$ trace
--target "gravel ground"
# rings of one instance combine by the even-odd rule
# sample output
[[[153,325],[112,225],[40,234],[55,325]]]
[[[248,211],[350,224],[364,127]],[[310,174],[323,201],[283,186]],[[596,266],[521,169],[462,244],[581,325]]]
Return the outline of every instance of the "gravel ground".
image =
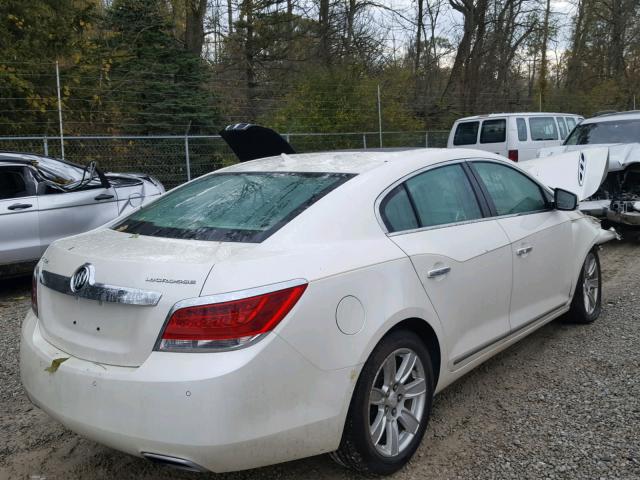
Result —
[[[483,365],[436,397],[431,424],[423,442],[412,462],[392,478],[399,479],[640,479],[640,307],[640,245],[636,242],[616,242],[606,246],[601,254],[604,282],[604,306],[601,318],[592,325],[579,326],[553,322]],[[17,364],[20,322],[29,306],[29,283],[29,279],[0,283],[0,438],[0,479],[184,479],[330,479],[363,478],[335,466],[326,455],[246,472],[222,475],[191,474],[157,466],[86,440],[67,430],[30,404],[21,389]]]

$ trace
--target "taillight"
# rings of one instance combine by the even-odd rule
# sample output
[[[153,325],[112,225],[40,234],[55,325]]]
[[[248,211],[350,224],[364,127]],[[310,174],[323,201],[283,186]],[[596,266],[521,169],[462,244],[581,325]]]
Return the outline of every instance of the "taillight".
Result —
[[[167,351],[182,351],[196,349],[221,349],[238,348],[251,343],[263,334],[272,330],[291,310],[305,291],[307,285],[303,284],[284,289],[234,300],[215,303],[201,304],[177,308],[171,315],[162,333],[157,349]]]
[[[39,266],[36,266],[33,273],[32,278],[31,301],[31,306],[34,314],[38,317],[38,299],[37,295],[38,291],[38,282]]]
[[[508,153],[508,158],[513,161],[516,162],[518,162],[519,155],[518,150],[509,150]]]

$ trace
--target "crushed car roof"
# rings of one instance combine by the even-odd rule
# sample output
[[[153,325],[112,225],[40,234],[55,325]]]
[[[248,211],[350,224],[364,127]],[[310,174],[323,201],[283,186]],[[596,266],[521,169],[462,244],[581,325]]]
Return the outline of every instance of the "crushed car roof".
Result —
[[[46,157],[41,156],[34,154],[23,153],[17,152],[0,152],[0,162],[29,162],[39,161]]]

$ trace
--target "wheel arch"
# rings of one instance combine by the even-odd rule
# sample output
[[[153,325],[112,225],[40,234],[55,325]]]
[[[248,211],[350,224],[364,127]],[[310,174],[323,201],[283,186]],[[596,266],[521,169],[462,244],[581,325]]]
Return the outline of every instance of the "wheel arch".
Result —
[[[599,238],[599,232],[601,229],[600,222],[582,215],[572,221],[572,231],[574,246],[574,250],[577,254],[574,260],[571,282],[570,299],[574,297],[577,284],[584,262],[589,252],[593,250],[599,250],[600,246],[598,242]]]
[[[440,370],[442,366],[442,351],[439,339],[435,331],[427,321],[414,317],[402,320],[391,327],[380,339],[378,343],[389,334],[395,331],[404,329],[415,333],[423,342],[426,346],[429,353],[433,369],[434,379],[434,389],[437,387],[440,376]]]

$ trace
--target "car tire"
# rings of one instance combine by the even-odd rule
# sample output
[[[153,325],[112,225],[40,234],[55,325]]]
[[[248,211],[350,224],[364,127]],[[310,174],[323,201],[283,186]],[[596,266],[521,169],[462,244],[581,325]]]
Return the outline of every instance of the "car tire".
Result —
[[[410,331],[402,329],[393,331],[384,337],[375,348],[364,365],[353,393],[339,449],[330,455],[338,464],[362,473],[376,475],[389,475],[403,467],[416,451],[424,435],[430,415],[434,390],[434,376],[430,355],[425,345],[417,335]]]
[[[569,312],[567,318],[570,322],[575,323],[587,324],[595,321],[599,316],[601,311],[602,285],[600,265],[597,249],[596,247],[588,253],[582,266]]]

